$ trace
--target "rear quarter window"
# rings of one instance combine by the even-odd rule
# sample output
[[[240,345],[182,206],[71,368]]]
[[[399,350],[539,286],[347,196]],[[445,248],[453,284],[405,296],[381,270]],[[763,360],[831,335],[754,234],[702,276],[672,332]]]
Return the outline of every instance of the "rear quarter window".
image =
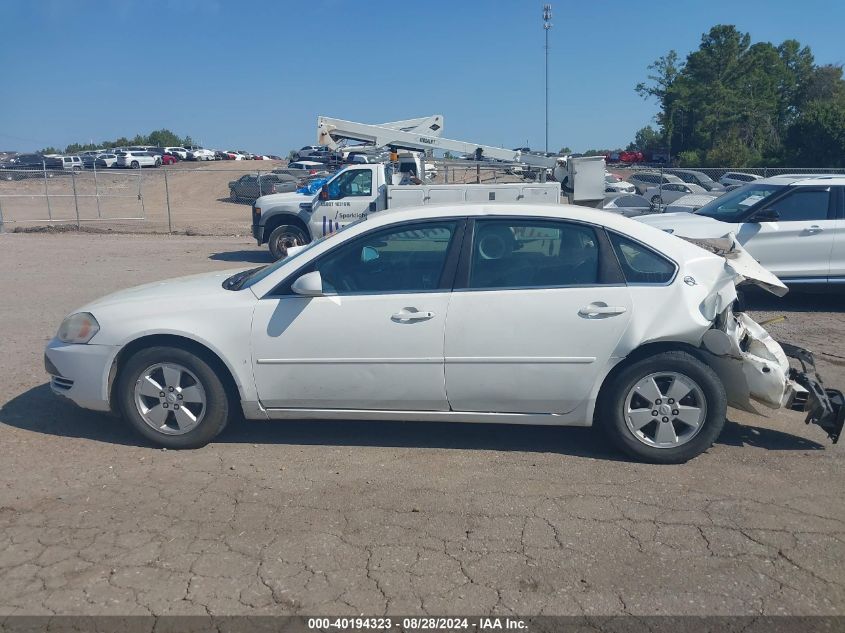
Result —
[[[642,244],[613,232],[609,232],[609,237],[627,283],[632,284],[668,284],[674,278],[676,266],[673,262]]]

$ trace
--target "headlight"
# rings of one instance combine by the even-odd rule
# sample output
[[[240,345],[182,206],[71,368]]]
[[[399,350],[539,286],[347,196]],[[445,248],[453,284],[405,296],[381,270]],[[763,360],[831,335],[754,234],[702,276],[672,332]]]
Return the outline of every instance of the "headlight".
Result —
[[[99,330],[99,324],[92,314],[85,312],[73,314],[64,319],[57,333],[57,338],[64,343],[70,343],[83,344],[89,342]]]

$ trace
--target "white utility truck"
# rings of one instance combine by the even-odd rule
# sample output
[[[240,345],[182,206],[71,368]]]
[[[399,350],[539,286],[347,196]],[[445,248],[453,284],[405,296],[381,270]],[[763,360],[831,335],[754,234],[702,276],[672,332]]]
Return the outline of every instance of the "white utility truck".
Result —
[[[378,147],[390,147],[396,160],[386,163],[350,165],[334,175],[315,193],[282,193],[259,197],[252,206],[252,232],[259,245],[267,244],[274,259],[285,257],[289,247],[307,244],[369,214],[403,207],[470,202],[547,204],[561,201],[562,182],[536,182],[481,184],[422,184],[426,169],[419,150],[436,149],[472,153],[480,159],[484,157],[552,169],[560,181],[573,184],[564,188],[570,202],[593,205],[604,197],[604,157],[567,161],[542,156],[522,155],[515,151],[440,138],[443,119],[441,115],[434,116],[376,125],[370,125],[320,117],[318,121],[318,143],[337,149],[337,140],[355,140]]]

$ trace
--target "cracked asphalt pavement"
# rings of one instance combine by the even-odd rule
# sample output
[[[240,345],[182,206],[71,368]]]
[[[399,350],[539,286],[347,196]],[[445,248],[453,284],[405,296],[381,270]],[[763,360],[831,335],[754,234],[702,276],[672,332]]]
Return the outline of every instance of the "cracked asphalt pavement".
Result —
[[[800,413],[778,412],[767,419],[730,410],[726,429],[713,449],[686,465],[661,467],[627,462],[589,429],[407,423],[239,422],[206,449],[179,452],[151,449],[117,419],[76,408],[50,394],[42,364],[42,349],[66,313],[88,300],[125,286],[178,275],[266,262],[266,254],[247,239],[114,235],[0,235],[0,451],[0,616],[23,614],[436,614],[845,615],[845,504],[842,499],[845,447],[832,446],[819,428],[804,426]],[[788,317],[770,328],[777,338],[817,348],[821,373],[830,385],[845,387],[844,300],[807,296],[775,300],[751,298],[754,318]]]

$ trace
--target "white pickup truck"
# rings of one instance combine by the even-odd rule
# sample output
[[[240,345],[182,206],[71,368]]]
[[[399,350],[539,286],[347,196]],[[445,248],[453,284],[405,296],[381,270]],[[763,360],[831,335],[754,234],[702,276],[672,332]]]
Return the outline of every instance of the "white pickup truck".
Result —
[[[267,243],[274,258],[279,259],[286,256],[288,247],[303,245],[332,232],[371,213],[403,207],[470,202],[546,204],[560,202],[561,187],[558,182],[538,183],[467,184],[397,184],[410,181],[409,175],[421,173],[422,166],[417,158],[400,159],[399,163],[352,165],[338,172],[314,194],[288,193],[266,195],[258,198],[252,206],[252,232],[259,246]]]

